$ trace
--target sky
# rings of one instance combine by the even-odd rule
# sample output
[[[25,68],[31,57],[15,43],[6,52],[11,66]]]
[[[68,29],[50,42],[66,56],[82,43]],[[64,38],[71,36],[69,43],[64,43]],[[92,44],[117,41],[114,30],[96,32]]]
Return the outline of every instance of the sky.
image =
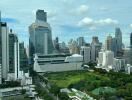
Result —
[[[52,35],[53,39],[58,36],[61,42],[63,41],[68,42],[71,38],[76,39],[77,37],[84,36],[84,37],[87,42],[91,42],[92,35],[93,36],[98,36],[100,41],[103,42],[110,33],[113,37],[114,36],[114,32],[116,27],[120,27],[123,35],[123,42],[127,47],[129,44],[129,40],[130,34],[132,31],[132,0],[0,0],[0,8],[2,15],[2,21],[4,21],[8,23],[9,28],[13,29],[13,32],[17,34],[21,42],[24,41],[26,46],[27,44],[28,46],[28,39],[29,37],[28,28],[35,20],[35,13],[37,9],[43,9],[47,12],[48,16],[48,24],[49,22],[52,28]]]

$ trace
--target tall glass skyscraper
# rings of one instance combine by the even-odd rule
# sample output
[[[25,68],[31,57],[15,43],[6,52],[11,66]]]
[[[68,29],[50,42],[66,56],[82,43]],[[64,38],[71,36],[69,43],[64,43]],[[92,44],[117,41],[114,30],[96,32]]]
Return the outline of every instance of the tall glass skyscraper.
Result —
[[[44,12],[44,10],[37,10],[36,15],[36,19],[35,23],[34,23],[30,26],[29,27],[29,36],[30,34],[29,41],[29,55],[32,60],[33,58],[33,54],[37,53],[40,54],[49,54],[53,53],[54,49],[52,39],[51,28],[49,24],[47,22],[47,14],[48,13]]]
[[[14,67],[15,63],[14,58],[14,51],[15,53],[14,48],[14,43],[17,42],[18,42],[18,38],[14,33],[13,35],[12,30],[10,30],[9,37],[9,72],[12,73],[14,72]]]
[[[117,41],[117,51],[121,51],[122,49],[122,33],[120,29],[121,28],[116,28],[115,31],[115,37]]]

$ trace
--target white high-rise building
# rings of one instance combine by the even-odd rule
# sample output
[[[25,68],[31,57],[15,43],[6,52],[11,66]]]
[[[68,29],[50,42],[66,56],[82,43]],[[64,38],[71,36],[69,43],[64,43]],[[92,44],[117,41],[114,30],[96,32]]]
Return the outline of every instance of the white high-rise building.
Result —
[[[98,64],[102,66],[103,60],[103,51],[100,51],[98,57]]]
[[[132,65],[128,64],[127,65],[125,68],[126,73],[131,74],[132,72]]]
[[[86,63],[89,63],[91,60],[91,48],[90,47],[82,46],[81,49],[80,53],[83,57],[83,61]]]
[[[121,71],[125,71],[125,65],[126,67],[125,60],[126,59],[120,58],[114,58],[113,63],[113,70],[117,72]]]
[[[0,39],[1,45],[0,49],[1,47],[1,57],[2,71],[2,78],[7,79],[7,75],[9,70],[9,41],[8,36],[9,38],[8,32],[9,34],[7,24],[2,22],[0,22],[0,34],[1,38]]]
[[[98,62],[99,66],[103,67],[104,68],[108,68],[113,66],[114,53],[111,51],[103,51],[99,52]]]

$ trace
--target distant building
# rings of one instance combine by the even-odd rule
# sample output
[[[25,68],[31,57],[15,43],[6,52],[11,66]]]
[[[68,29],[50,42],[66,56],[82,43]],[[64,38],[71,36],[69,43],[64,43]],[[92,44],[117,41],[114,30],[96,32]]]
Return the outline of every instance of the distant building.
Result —
[[[83,57],[83,61],[86,63],[89,63],[91,60],[91,47],[82,46],[80,52],[80,53]]]
[[[28,60],[25,47],[24,46],[24,42],[20,43],[19,42],[19,46],[20,56],[20,70],[24,70],[22,71],[27,72],[29,69],[28,64]]]
[[[114,54],[112,51],[103,51],[99,52],[98,62],[98,66],[100,66],[104,68],[112,68],[113,64]]]
[[[54,48],[58,51],[60,51],[59,42],[59,38],[57,36],[53,42]]]
[[[14,46],[15,42],[19,41],[18,40],[18,38],[14,33],[13,35],[12,30],[10,30],[9,37],[9,73],[14,73],[15,60],[14,59],[14,54],[15,50],[14,52]]]
[[[114,52],[114,56],[117,56],[117,50],[118,52],[117,47],[118,43],[117,45],[117,39],[113,37],[110,35],[106,37],[108,38],[105,40],[105,50],[110,50]]]
[[[132,66],[129,64],[127,64],[127,66],[125,68],[126,73],[131,74],[132,72]]]
[[[127,64],[131,64],[132,66],[132,48],[131,47],[129,48],[124,48],[123,51],[123,58],[125,59],[126,63]]]
[[[77,41],[73,40],[71,40],[68,44],[69,50],[71,55],[72,54],[80,54],[80,49],[77,43]]]
[[[114,58],[113,63],[113,70],[116,72],[123,71],[124,73],[126,65],[125,60],[126,59],[120,58]]]
[[[15,64],[14,69],[15,69],[14,73],[15,77],[14,77],[16,81],[20,76],[20,71],[19,73],[20,69],[20,52],[19,48],[20,50],[19,46],[19,42],[18,41],[14,43],[14,58]]]
[[[91,61],[96,62],[97,60],[98,54],[100,51],[102,47],[102,43],[99,42],[98,37],[94,36],[92,39],[91,48]]]
[[[132,48],[132,32],[130,35],[130,45]]]
[[[0,84],[2,84],[2,67],[0,63]]]
[[[122,49],[122,33],[120,29],[121,28],[116,28],[115,31],[115,37],[117,41],[117,51],[121,51]]]
[[[2,78],[7,79],[7,75],[9,70],[9,43],[8,40],[9,42],[9,37],[8,32],[9,34],[7,24],[3,22],[0,22],[0,63],[2,66]]]
[[[63,53],[68,54],[70,53],[69,49],[65,42],[61,42],[63,43],[59,43],[59,47],[60,51],[59,53]]]
[[[29,49],[30,53],[29,51],[30,55],[29,53],[31,59],[33,59],[33,54],[37,53],[40,54],[49,54],[53,53],[54,49],[52,39],[52,35],[51,31],[52,31],[50,26],[47,22],[47,13],[43,11],[45,10],[37,10],[36,15],[36,19],[35,23],[34,23],[30,26],[29,27]]]
[[[80,48],[82,47],[80,46],[85,46],[85,44],[84,37],[80,37],[78,38],[77,39],[77,43]]]
[[[63,54],[55,54],[41,55],[35,54],[34,63],[34,70],[39,73],[50,72],[57,72],[66,71],[77,70],[81,70],[81,66],[83,61],[83,57],[81,55],[75,54],[71,56]]]
[[[98,37],[97,36],[93,36],[92,39],[92,43],[90,44],[98,44],[99,42]]]

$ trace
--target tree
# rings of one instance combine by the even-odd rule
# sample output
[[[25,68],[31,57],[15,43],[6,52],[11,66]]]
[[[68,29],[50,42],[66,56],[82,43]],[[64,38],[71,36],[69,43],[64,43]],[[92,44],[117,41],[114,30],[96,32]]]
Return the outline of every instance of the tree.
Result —
[[[59,95],[58,95],[60,100],[68,100],[69,98],[67,94],[65,93],[59,93]]]

